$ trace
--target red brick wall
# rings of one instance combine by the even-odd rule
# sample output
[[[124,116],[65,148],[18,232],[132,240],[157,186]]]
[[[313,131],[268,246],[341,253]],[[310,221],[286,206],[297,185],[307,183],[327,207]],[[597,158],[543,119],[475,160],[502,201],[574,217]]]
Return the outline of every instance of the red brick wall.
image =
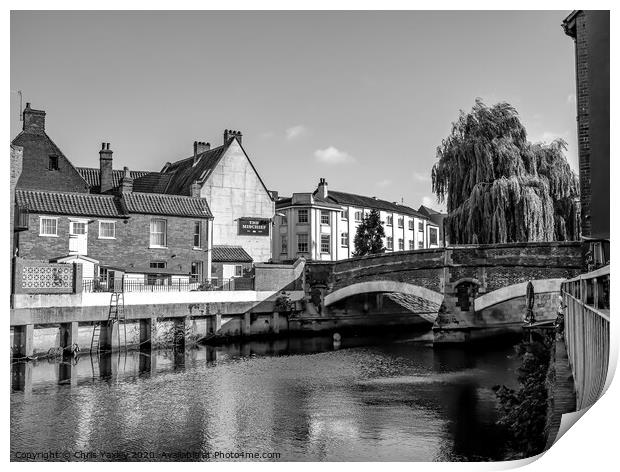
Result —
[[[18,188],[41,190],[50,190],[72,192],[89,192],[88,186],[77,171],[53,144],[47,136],[42,134],[23,133],[14,140],[13,145],[23,146],[23,169],[17,184]],[[59,170],[55,171],[49,170],[49,155],[58,155]]]
[[[193,250],[193,227],[194,219],[177,217],[162,217],[147,215],[132,215],[128,220],[119,219],[101,218],[116,221],[116,239],[99,239],[99,218],[89,218],[88,231],[88,257],[99,260],[101,264],[115,266],[121,268],[149,268],[149,261],[166,261],[168,268],[190,273],[191,261],[202,261],[206,276],[208,258],[207,245],[207,221],[203,219],[203,250]],[[58,216],[58,237],[47,237],[39,236],[39,214],[30,214],[29,219],[29,230],[20,233],[19,256],[30,259],[47,260],[69,254],[69,216]],[[167,220],[167,240],[168,248],[163,249],[149,248],[151,218],[162,218]]]

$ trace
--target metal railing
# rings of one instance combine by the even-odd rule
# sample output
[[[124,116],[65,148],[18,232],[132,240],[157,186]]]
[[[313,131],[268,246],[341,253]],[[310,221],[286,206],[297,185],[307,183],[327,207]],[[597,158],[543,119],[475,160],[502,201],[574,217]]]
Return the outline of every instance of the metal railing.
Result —
[[[232,277],[234,278],[221,279],[215,278],[199,280],[192,279],[188,280],[155,279],[150,281],[147,279],[126,279],[110,281],[99,278],[83,278],[82,283],[83,292],[91,293],[96,292],[172,292],[195,291],[227,291],[254,290],[254,277]]]
[[[565,338],[568,356],[571,363],[577,397],[577,410],[583,409],[593,404],[600,396],[604,389],[607,376],[609,361],[610,337],[609,325],[610,317],[610,295],[609,291],[610,277],[610,267],[606,266],[566,281],[562,285],[562,299],[565,309]]]

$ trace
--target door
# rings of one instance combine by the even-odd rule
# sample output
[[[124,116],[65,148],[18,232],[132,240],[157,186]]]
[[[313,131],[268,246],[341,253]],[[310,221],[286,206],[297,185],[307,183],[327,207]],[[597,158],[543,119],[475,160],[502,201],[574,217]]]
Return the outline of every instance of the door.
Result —
[[[74,254],[87,255],[87,240],[88,226],[86,220],[70,220],[69,243],[69,253]]]

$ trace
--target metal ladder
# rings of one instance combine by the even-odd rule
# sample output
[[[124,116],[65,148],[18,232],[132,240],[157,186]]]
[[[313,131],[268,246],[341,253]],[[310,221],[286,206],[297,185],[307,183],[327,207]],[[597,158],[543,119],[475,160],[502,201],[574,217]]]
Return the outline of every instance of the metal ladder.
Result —
[[[127,335],[125,319],[124,304],[124,295],[123,291],[118,292],[113,290],[110,295],[109,311],[108,314],[107,323],[112,322],[112,323],[119,322],[118,333],[118,345],[121,346],[120,333],[120,322],[122,322],[124,330],[124,335],[125,351],[126,349]],[[98,321],[94,324],[91,342],[91,353],[100,351],[100,342],[99,344],[102,322]]]

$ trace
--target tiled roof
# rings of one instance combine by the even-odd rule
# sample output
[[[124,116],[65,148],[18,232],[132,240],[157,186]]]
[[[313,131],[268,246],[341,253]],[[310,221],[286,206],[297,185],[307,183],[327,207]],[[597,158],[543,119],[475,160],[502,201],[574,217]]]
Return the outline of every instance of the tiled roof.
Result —
[[[203,181],[206,176],[213,170],[223,155],[226,148],[224,145],[207,151],[197,155],[198,161],[195,167],[193,164],[194,160],[193,156],[176,162],[165,168],[165,173],[170,174],[170,180],[165,191],[166,194],[186,195],[190,195],[190,186],[195,181]]]
[[[93,190],[98,190],[100,186],[100,169],[98,168],[77,167],[77,169],[80,174],[86,181]],[[112,177],[113,187],[116,188],[120,186],[121,180],[124,175],[124,170],[112,170]],[[135,180],[150,173],[149,171],[130,171],[130,177]]]
[[[336,203],[343,205],[348,205],[361,208],[375,209],[393,212],[417,217],[427,219],[427,217],[418,211],[410,207],[371,197],[362,196],[354,194],[329,190],[328,195],[328,199]]]
[[[148,172],[140,177],[134,178],[133,187],[133,192],[154,193],[165,193],[169,182],[173,176],[173,174],[166,174],[158,172]]]
[[[332,208],[338,210],[342,210],[341,206],[327,199],[322,198],[317,195],[313,195],[314,205],[320,206],[328,208]],[[293,206],[304,206],[308,207],[309,203],[292,203],[292,197],[286,197],[276,200],[276,208],[281,208]]]
[[[45,191],[27,190],[16,190],[16,202],[19,207],[35,213],[58,214],[81,216],[124,217],[124,215],[118,201],[118,199],[111,195],[98,195],[83,193],[66,193]]]
[[[212,218],[212,214],[205,199],[174,195],[144,193],[132,192],[132,193],[122,193],[122,201],[128,213],[141,213],[173,216],[205,218]]]
[[[252,257],[240,246],[213,246],[212,251],[212,262],[253,262]]]

